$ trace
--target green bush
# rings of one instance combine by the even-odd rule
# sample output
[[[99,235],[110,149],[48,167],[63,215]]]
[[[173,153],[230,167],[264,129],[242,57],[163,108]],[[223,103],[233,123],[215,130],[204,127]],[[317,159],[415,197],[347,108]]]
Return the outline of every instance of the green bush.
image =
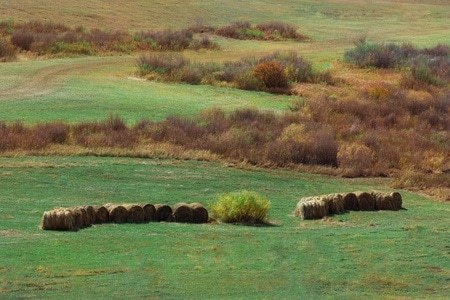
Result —
[[[219,220],[226,223],[258,224],[265,224],[268,222],[267,218],[267,214],[270,208],[271,203],[255,192],[243,190],[241,191],[220,195],[215,203],[211,206],[214,217]]]

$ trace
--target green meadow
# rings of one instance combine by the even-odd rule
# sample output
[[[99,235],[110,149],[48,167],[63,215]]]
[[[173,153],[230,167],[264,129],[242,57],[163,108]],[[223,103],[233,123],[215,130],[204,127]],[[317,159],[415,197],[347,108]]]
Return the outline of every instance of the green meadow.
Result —
[[[352,212],[316,221],[303,221],[292,216],[299,197],[325,193],[375,189],[383,188],[384,179],[346,180],[338,178],[304,174],[291,171],[238,168],[207,162],[113,158],[75,157],[0,158],[1,203],[0,222],[1,268],[0,291],[5,299],[29,298],[154,299],[287,299],[308,298],[312,299],[409,298],[445,299],[449,292],[448,227],[449,205],[432,201],[418,195],[403,192],[404,211]],[[179,203],[199,201],[209,205],[219,194],[241,189],[254,190],[264,194],[272,203],[269,218],[273,226],[243,226],[211,223],[200,225],[172,223],[110,224],[97,225],[74,232],[41,231],[38,227],[43,211],[54,207],[121,202]]]
[[[399,211],[351,212],[319,220],[305,221],[292,216],[300,197],[332,193],[375,190],[388,191],[389,178],[363,178],[351,179],[304,173],[291,170],[257,168],[226,163],[200,161],[84,156],[59,156],[25,157],[18,153],[16,157],[0,157],[0,299],[406,299],[448,299],[450,292],[450,230],[448,202],[438,202],[417,193],[402,191],[404,209]],[[227,61],[292,49],[311,61],[315,69],[333,69],[341,62],[344,51],[353,47],[354,41],[363,36],[378,42],[408,42],[421,47],[450,43],[450,5],[444,0],[378,1],[331,0],[323,1],[143,1],[71,1],[17,1],[1,2],[0,20],[13,20],[18,23],[33,20],[54,20],[72,26],[136,32],[143,30],[180,29],[198,23],[217,26],[236,21],[263,22],[277,20],[297,25],[300,32],[312,37],[312,42],[296,42],[243,41],[214,37],[222,49],[215,51],[185,51],[184,55],[193,61]],[[230,112],[244,107],[283,112],[301,97],[202,85],[198,86],[150,81],[137,77],[136,61],[140,54],[99,57],[30,58],[22,52],[17,62],[0,63],[0,122],[20,121],[26,124],[57,121],[72,123],[103,120],[110,114],[118,114],[131,125],[145,118],[159,122],[171,114],[193,119],[206,109],[218,107]],[[176,223],[110,224],[97,225],[74,232],[43,231],[38,227],[44,211],[63,206],[146,202],[155,203],[201,202],[208,207],[219,194],[246,189],[258,192],[272,202],[268,217],[273,226],[247,226],[216,223],[197,225]]]

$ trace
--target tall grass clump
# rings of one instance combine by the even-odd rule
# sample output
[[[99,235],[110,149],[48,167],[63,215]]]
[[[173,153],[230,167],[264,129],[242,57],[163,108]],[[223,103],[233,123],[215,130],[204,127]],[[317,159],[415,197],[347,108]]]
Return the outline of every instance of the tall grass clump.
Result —
[[[250,225],[257,224],[267,224],[268,222],[267,216],[271,203],[262,197],[258,193],[251,191],[243,190],[241,191],[220,195],[214,204],[211,206],[214,218],[226,223],[238,223]]]

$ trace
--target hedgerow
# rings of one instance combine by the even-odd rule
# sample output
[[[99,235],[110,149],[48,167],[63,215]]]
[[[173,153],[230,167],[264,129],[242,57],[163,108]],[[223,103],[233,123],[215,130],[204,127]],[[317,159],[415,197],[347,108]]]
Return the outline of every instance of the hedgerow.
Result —
[[[314,72],[312,68],[312,64],[294,52],[277,52],[260,58],[251,57],[232,62],[225,62],[221,65],[208,63],[207,64],[197,63],[192,63],[179,54],[170,53],[168,54],[152,53],[148,55],[142,55],[137,62],[138,71],[139,75],[153,79],[157,78],[163,80],[188,83],[193,84],[208,84],[221,86],[224,82],[230,86],[245,90],[264,91],[274,93],[288,94],[292,84],[304,82],[333,84],[332,76],[326,72]]]

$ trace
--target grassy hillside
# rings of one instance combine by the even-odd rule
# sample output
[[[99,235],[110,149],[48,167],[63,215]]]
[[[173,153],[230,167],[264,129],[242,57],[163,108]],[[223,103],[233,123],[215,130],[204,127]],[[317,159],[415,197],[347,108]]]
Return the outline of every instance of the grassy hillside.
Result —
[[[298,25],[302,31],[314,38],[321,52],[331,52],[340,51],[359,36],[364,35],[380,40],[413,41],[421,45],[440,42],[449,43],[450,30],[447,25],[450,14],[450,8],[446,1],[433,0],[423,1],[360,1],[348,0],[326,1],[295,1],[291,0],[246,2],[238,1],[160,1],[115,1],[106,3],[99,0],[86,2],[64,0],[52,2],[40,0],[31,2],[21,0],[15,1],[7,0],[2,2],[2,10],[0,14],[0,20],[10,19],[20,22],[32,20],[55,21],[71,26],[95,27],[105,29],[125,29],[133,32],[145,30],[173,28],[178,29],[200,23],[218,26],[241,20],[258,23],[273,20],[279,20]],[[326,41],[326,45],[320,43]]]
[[[353,212],[318,221],[301,221],[291,215],[300,197],[335,192],[380,189],[386,181],[382,179],[360,180],[346,180],[287,171],[231,168],[213,163],[185,161],[75,157],[37,158],[0,159],[1,208],[0,213],[0,294],[2,299],[29,298],[85,298],[206,299],[280,299],[314,299],[395,298],[399,297],[445,299],[449,292],[448,278],[450,269],[446,236],[450,233],[448,227],[448,204],[433,202],[415,194],[403,192],[405,210],[394,212]],[[74,232],[53,232],[37,229],[43,211],[54,207],[113,202],[165,202],[171,205],[181,201],[198,201],[208,204],[220,193],[240,189],[255,190],[263,193],[272,203],[269,219],[277,226],[265,227],[252,227],[218,224],[195,225],[167,223],[100,225]]]
[[[0,141],[0,176],[0,299],[7,299],[103,299],[411,299],[446,299],[450,293],[448,203],[433,201],[417,193],[402,191],[405,209],[400,211],[352,212],[314,221],[303,221],[292,216],[300,197],[338,192],[377,190],[391,191],[389,178],[342,178],[300,173],[307,168],[296,164],[291,170],[250,167],[251,160],[243,155],[238,163],[224,162],[224,157],[200,148],[206,140],[193,142],[192,150],[180,142],[189,142],[183,129],[195,129],[205,123],[164,122],[166,117],[173,114],[192,119],[207,108],[220,107],[227,113],[243,108],[275,111],[274,117],[243,120],[244,127],[231,126],[218,117],[217,130],[221,133],[216,144],[236,152],[263,157],[247,146],[270,132],[258,121],[293,118],[271,149],[283,152],[282,141],[294,142],[293,146],[331,141],[313,133],[320,129],[330,134],[344,168],[312,166],[308,169],[337,174],[353,174],[387,174],[389,168],[398,179],[397,187],[420,188],[446,201],[450,191],[445,167],[448,162],[448,87],[425,86],[421,91],[401,86],[405,69],[359,69],[342,62],[344,52],[354,47],[354,41],[366,35],[369,41],[410,43],[420,47],[431,47],[439,43],[450,45],[450,5],[444,0],[357,1],[353,0],[301,1],[144,1],[46,1],[2,0],[0,4],[0,22],[53,21],[70,26],[136,32],[143,30],[180,29],[199,24],[221,26],[240,20],[255,23],[279,20],[298,26],[300,32],[313,38],[308,42],[236,40],[215,36],[211,38],[221,46],[220,50],[184,51],[185,56],[194,61],[219,63],[251,56],[262,56],[278,50],[293,50],[311,61],[315,70],[329,69],[336,85],[304,83],[295,86],[293,95],[279,95],[203,85],[197,86],[144,80],[136,76],[138,53],[104,57],[47,57],[18,51],[18,61],[0,64],[0,132],[7,137]],[[200,201],[208,206],[218,194],[242,189],[253,190],[267,197],[273,204],[268,216],[275,226],[255,227],[211,223],[200,225],[165,223],[96,225],[76,232],[42,231],[38,227],[43,212],[53,207],[128,202],[174,203]],[[70,144],[77,137],[68,130],[67,145],[51,143],[48,148],[39,149],[39,139],[49,137],[45,126],[39,127],[42,122],[65,121],[75,128],[79,122],[93,121],[82,134],[101,141],[108,128],[94,121],[104,120],[110,114],[119,114],[130,127],[143,118],[151,120],[143,127],[140,147],[88,146]],[[164,126],[171,129],[179,144],[152,140]],[[180,160],[101,156],[176,157]],[[243,142],[242,152],[231,141]],[[283,116],[293,105],[297,112]],[[190,161],[195,158],[222,162]],[[9,141],[18,142],[10,149]],[[18,119],[26,126],[14,124]]]

